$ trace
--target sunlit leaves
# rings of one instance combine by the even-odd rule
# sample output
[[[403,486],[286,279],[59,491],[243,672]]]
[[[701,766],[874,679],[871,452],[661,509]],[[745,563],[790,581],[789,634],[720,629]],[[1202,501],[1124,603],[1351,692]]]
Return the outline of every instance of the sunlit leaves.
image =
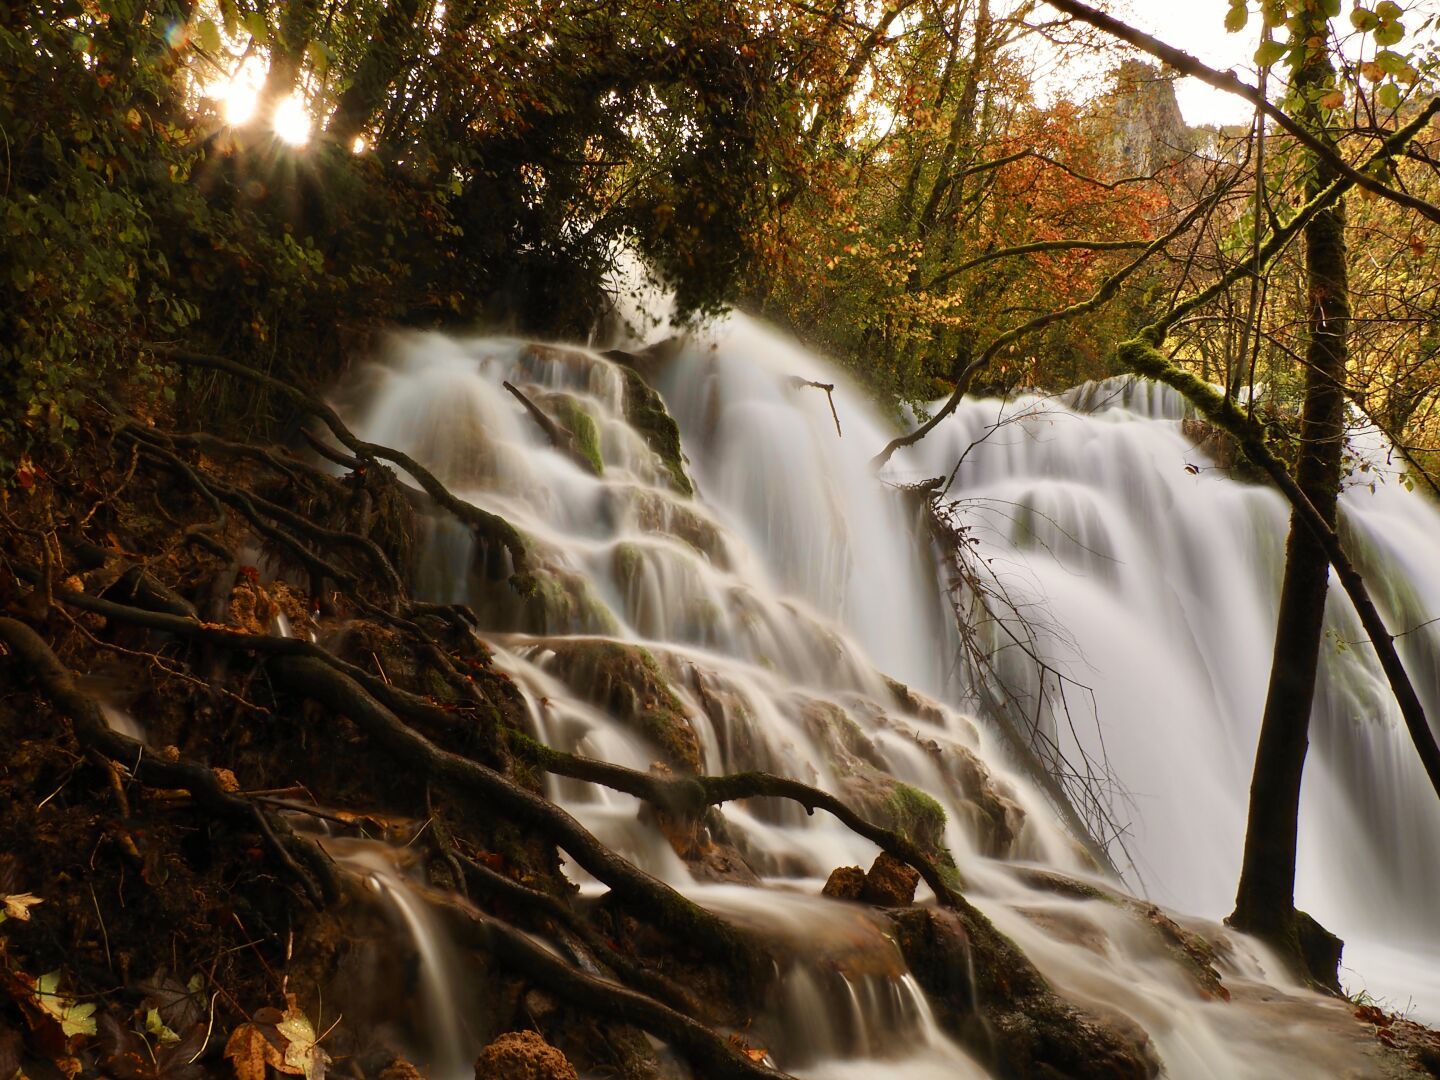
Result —
[[[1269,68],[1279,61],[1289,51],[1289,46],[1285,43],[1270,40],[1262,42],[1256,52],[1254,58],[1257,65],[1263,68]]]
[[[195,40],[202,49],[212,54],[220,52],[221,47],[221,39],[220,30],[212,19],[205,18],[198,21],[195,25]]]

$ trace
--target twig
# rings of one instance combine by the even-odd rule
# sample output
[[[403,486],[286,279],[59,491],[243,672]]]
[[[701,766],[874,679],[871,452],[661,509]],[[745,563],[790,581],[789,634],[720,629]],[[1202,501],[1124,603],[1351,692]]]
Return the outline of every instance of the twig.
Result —
[[[809,387],[823,390],[827,396],[837,432],[837,437],[843,437],[840,423],[833,399],[833,392],[836,386],[832,383],[823,383],[796,376],[791,378],[791,385],[797,388]]]

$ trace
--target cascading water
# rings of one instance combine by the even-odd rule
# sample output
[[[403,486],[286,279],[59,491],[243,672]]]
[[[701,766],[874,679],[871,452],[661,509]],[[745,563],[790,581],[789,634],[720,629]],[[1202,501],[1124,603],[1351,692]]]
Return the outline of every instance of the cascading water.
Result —
[[[1104,753],[1126,790],[1136,882],[1160,902],[1216,918],[1229,912],[1240,865],[1250,771],[1266,689],[1289,509],[1270,487],[1236,482],[1195,445],[1209,433],[1189,420],[1180,396],[1158,386],[1111,380],[1053,400],[966,401],[947,424],[897,462],[897,472],[948,473],[964,453],[952,494],[962,499],[982,558],[996,559],[999,576],[1017,604],[1037,603],[1039,641],[1053,665],[1093,692],[1096,725],[1073,728],[1092,755]],[[1347,940],[1345,982],[1403,1006],[1413,998],[1417,1014],[1440,1020],[1440,823],[1440,810],[1364,632],[1342,591],[1332,587],[1302,803],[1297,903]],[[1440,626],[1427,623],[1440,609],[1440,509],[1403,485],[1372,431],[1352,439],[1353,463],[1340,504],[1347,544],[1376,595],[1429,715],[1440,715]]]
[[[1179,968],[1162,936],[1120,905],[1035,887],[1036,864],[1083,878],[1093,865],[1028,777],[1011,766],[991,725],[961,712],[971,696],[930,542],[915,525],[914,503],[873,476],[868,462],[891,433],[848,382],[814,355],[738,315],[651,374],[678,424],[698,494],[690,498],[650,424],[634,373],[594,352],[490,338],[405,337],[338,402],[358,433],[421,459],[457,494],[510,520],[529,541],[536,585],[522,602],[502,583],[506,560],[440,517],[432,522],[421,586],[437,600],[470,602],[482,615],[499,664],[525,692],[537,735],[551,746],[641,769],[772,770],[833,790],[866,815],[948,847],[964,872],[969,896],[1079,1005],[1126,1016],[1146,1030],[1173,1077],[1266,1077],[1307,1071],[1293,1046],[1275,1047],[1274,1023],[1296,1024],[1319,1071],[1364,1066],[1364,1052],[1343,1030],[1344,1009],[1286,984],[1256,945],[1210,924],[1232,1003],[1208,1000]],[[1283,531],[1283,509],[1270,493],[1184,470],[1193,453],[1172,420],[1117,408],[1093,414],[1049,403],[1044,414],[996,434],[967,456],[956,483],[987,530],[980,543],[1069,636],[1047,639],[1076,678],[1094,687],[1111,763],[1134,801],[1132,846],[1147,889],[1176,908],[1221,916],[1234,880]],[[865,909],[818,895],[833,867],[871,862],[876,849],[827,817],[763,799],[725,807],[723,836],[667,837],[633,798],[570,781],[553,781],[552,795],[613,849],[717,912],[790,946],[776,998],[756,1031],[782,1067],[809,1077],[891,1076],[980,1077],[985,1072],[941,1030],[894,944]],[[1363,846],[1364,829],[1383,826],[1421,845],[1435,827],[1389,713],[1369,709],[1365,759],[1337,752],[1349,709],[1384,697],[1365,661],[1331,666],[1306,805],[1305,894],[1313,912],[1343,934],[1388,917],[1419,941],[1436,939],[1423,896],[1434,870]],[[976,403],[891,467],[896,479],[945,474],[994,417],[995,404]],[[1374,561],[1417,557],[1379,512],[1422,534],[1431,509],[1389,487],[1352,515]],[[559,451],[505,383],[578,436],[579,450]],[[825,395],[802,381],[833,383],[845,435],[838,436]],[[1392,596],[1397,610],[1424,612],[1426,596]],[[1412,564],[1392,580],[1418,582],[1433,571]],[[1423,965],[1400,972],[1407,989],[1424,981]],[[1379,876],[1351,885],[1341,880],[1361,866]],[[1359,637],[1337,605],[1337,634]],[[1391,897],[1365,896],[1380,880],[1395,885]],[[603,888],[569,866],[584,890]]]

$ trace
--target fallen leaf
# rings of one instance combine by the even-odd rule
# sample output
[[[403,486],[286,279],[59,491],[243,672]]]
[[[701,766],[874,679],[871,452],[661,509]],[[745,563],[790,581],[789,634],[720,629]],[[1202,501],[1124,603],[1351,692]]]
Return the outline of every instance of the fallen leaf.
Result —
[[[161,1044],[172,1044],[180,1041],[180,1036],[166,1025],[162,1019],[159,1010],[155,1008],[151,1008],[146,1011],[145,1024],[147,1033],[155,1037]]]
[[[230,1034],[223,1055],[230,1060],[237,1080],[266,1080],[266,1069],[267,1063],[283,1069],[284,1059],[259,1027],[250,1023],[238,1025]]]
[[[77,1003],[71,998],[58,992],[60,974],[58,970],[38,977],[35,981],[34,995],[41,1008],[59,1023],[63,1036],[95,1035],[97,1030],[93,1015],[97,1007],[92,1003]]]
[[[288,1000],[288,1006],[282,1019],[277,1026],[277,1030],[288,1042],[285,1051],[284,1061],[287,1068],[282,1071],[305,1075],[306,1080],[324,1080],[326,1066],[331,1059],[320,1046],[313,1026],[307,1017],[296,1006],[292,995]]]
[[[6,917],[13,918],[19,921],[28,921],[31,916],[29,908],[43,902],[42,898],[29,893],[19,893],[0,897],[0,902],[3,902],[3,911],[0,911],[0,921],[4,921]]]

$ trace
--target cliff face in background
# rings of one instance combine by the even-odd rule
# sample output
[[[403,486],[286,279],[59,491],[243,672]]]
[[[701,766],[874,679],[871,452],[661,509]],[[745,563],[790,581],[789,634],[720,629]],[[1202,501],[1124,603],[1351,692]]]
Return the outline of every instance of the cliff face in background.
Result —
[[[1213,145],[1217,133],[1208,129],[1191,127],[1186,124],[1177,101],[1174,84],[1177,74],[1135,59],[1123,63],[1113,71],[1111,88],[1099,101],[1091,120],[1100,144],[1116,167],[1126,175],[1151,175]]]

